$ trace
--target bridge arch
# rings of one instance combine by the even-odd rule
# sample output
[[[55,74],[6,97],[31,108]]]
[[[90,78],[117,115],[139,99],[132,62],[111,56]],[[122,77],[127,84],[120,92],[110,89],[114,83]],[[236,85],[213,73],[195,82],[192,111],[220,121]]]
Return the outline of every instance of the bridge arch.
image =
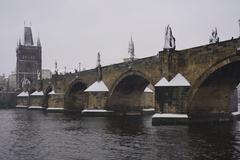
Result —
[[[86,93],[83,91],[87,88],[87,84],[85,83],[80,79],[74,79],[70,84],[66,92],[65,91],[64,100],[64,107],[69,110],[82,110],[87,106],[88,98],[87,93]]]
[[[227,114],[237,109],[231,106],[231,101],[233,93],[240,81],[240,55],[235,54],[218,61],[200,76],[192,86],[189,92],[188,104],[187,109],[188,107],[188,114],[194,116],[198,116],[210,114],[218,114],[222,113]]]
[[[120,75],[116,81],[115,81],[110,89],[109,93],[108,102],[108,107],[112,110],[123,112],[133,112],[137,111],[138,112],[142,109],[141,98],[143,94],[144,90],[149,84],[153,84],[151,79],[148,76],[141,72],[133,70],[124,73]]]

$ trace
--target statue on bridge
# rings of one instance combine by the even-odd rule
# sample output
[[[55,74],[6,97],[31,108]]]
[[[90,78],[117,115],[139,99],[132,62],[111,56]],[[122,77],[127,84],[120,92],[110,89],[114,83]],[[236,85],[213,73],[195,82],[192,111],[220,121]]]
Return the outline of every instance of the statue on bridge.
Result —
[[[41,74],[39,70],[37,70],[37,80],[41,80]]]
[[[165,37],[164,50],[175,50],[176,46],[175,41],[175,37],[173,36],[171,27],[168,25],[166,28],[165,33]]]
[[[239,24],[239,38],[240,36],[240,19],[238,20]]]
[[[102,70],[101,65],[100,52],[98,52],[97,57],[97,80],[99,83],[102,79]]]
[[[55,73],[57,76],[58,72],[58,65],[56,59],[55,61]]]
[[[28,91],[29,87],[31,83],[31,81],[27,78],[24,76],[24,77],[21,81],[21,86],[23,90]]]
[[[209,42],[210,44],[214,43],[218,43],[219,42],[219,38],[217,34],[217,29],[216,27],[213,31],[212,29],[212,33],[209,39]]]
[[[132,39],[132,35],[131,34],[131,39],[129,43],[129,47],[128,52],[130,55],[130,60],[133,61],[134,59],[135,54],[134,53],[134,43]]]

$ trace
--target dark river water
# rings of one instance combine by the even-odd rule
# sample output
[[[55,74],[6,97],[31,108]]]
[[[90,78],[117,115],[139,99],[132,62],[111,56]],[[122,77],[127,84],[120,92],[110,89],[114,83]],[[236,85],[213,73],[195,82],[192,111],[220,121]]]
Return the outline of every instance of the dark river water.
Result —
[[[93,160],[117,160],[121,159],[132,160],[144,159],[149,160],[191,160],[215,160],[219,159],[226,160],[240,160],[240,121],[232,124],[210,125],[205,125],[163,126],[151,126],[151,116],[139,117],[120,117],[116,118],[96,117],[81,117],[78,115],[68,115],[61,113],[47,113],[40,111],[35,111],[16,109],[3,110],[3,108],[0,112],[0,160]]]

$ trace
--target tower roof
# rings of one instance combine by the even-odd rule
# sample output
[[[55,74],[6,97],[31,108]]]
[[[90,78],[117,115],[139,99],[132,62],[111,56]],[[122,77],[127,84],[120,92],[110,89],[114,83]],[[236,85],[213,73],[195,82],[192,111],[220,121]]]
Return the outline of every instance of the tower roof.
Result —
[[[31,27],[24,27],[24,45],[33,45],[33,39],[32,34]]]

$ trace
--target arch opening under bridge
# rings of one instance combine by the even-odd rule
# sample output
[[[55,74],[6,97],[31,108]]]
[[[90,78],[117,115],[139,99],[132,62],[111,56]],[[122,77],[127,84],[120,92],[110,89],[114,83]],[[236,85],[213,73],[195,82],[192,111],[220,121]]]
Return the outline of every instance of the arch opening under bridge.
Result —
[[[115,111],[120,112],[126,113],[127,112],[135,112],[140,113],[144,107],[143,101],[142,100],[144,92],[144,91],[147,86],[152,84],[148,77],[147,76],[140,72],[136,71],[129,72],[122,74],[114,84],[110,91],[108,101],[108,108]],[[154,101],[152,96],[152,100],[150,97],[149,104],[153,105]]]
[[[222,118],[230,116],[232,112],[236,112],[238,110],[237,101],[236,87],[237,87],[240,81],[240,56],[237,54],[226,58],[218,62],[208,69],[196,82],[192,87],[190,91],[188,103],[188,113],[192,119],[199,118],[209,117],[213,118],[218,117]]]
[[[88,98],[87,93],[84,92],[84,91],[87,87],[87,85],[81,81],[79,80],[75,80],[75,81],[71,83],[66,93],[65,92],[64,101],[64,105],[65,109],[70,110],[77,110],[81,111],[82,110],[86,107],[88,102]]]

